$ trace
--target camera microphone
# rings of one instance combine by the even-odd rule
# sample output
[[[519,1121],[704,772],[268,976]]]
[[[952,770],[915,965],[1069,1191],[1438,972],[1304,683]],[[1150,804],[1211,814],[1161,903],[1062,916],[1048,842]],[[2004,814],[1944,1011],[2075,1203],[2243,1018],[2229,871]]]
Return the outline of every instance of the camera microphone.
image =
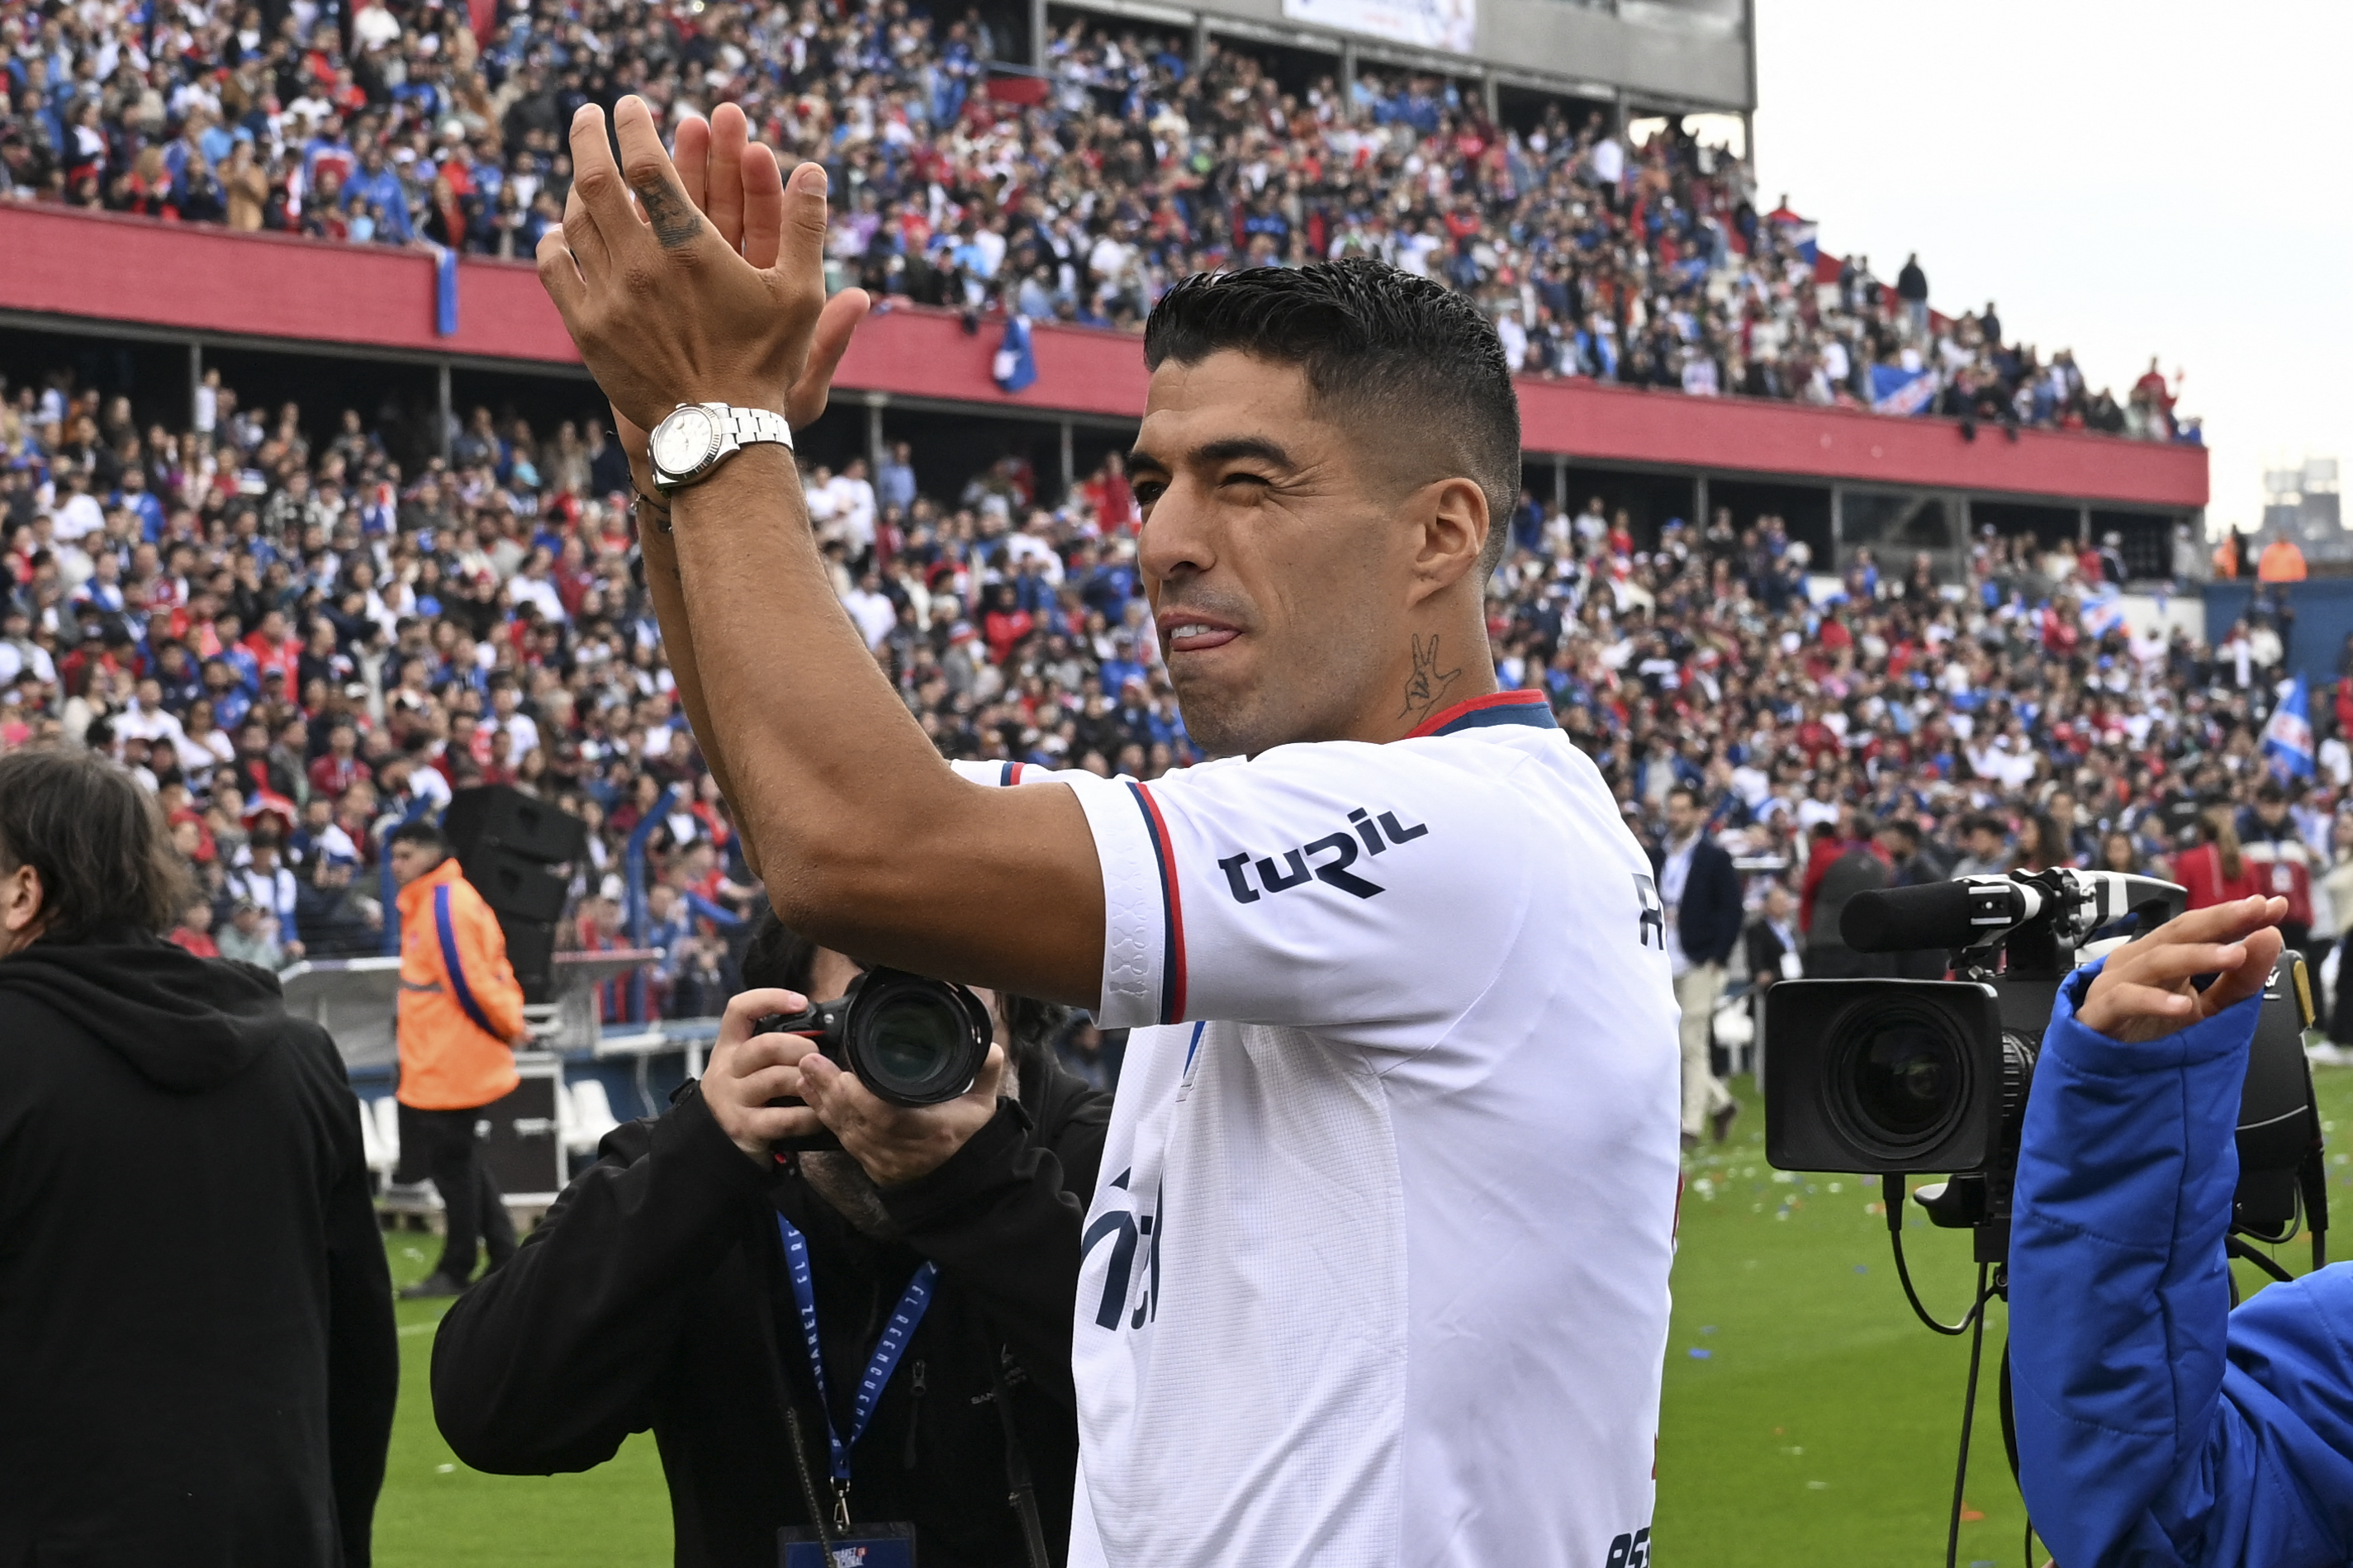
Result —
[[[1945,881],[1854,893],[1841,911],[1840,935],[1846,946],[1859,952],[1890,952],[1921,950],[1963,950],[1985,945],[2049,910],[2073,943],[2132,914],[2142,914],[2147,923],[2155,924],[2180,911],[2185,897],[2178,886],[2137,875],[2061,868],[2033,873],[1970,876]]]
[[[1975,878],[1859,892],[1851,898],[1841,913],[1840,934],[1844,944],[1856,952],[1872,953],[1965,948],[1978,945],[2040,913],[2042,900],[2040,889],[2002,877]]]

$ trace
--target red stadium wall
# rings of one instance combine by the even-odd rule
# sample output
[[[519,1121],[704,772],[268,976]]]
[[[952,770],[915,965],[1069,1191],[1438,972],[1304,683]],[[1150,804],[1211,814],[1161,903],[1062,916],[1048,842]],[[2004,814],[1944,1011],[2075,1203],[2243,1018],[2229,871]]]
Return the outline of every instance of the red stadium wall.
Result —
[[[427,255],[32,206],[0,205],[0,310],[256,339],[292,340],[486,360],[577,363],[572,346],[529,265],[475,259],[460,263],[458,331],[445,338],[435,332],[435,266]],[[2026,431],[2014,443],[1989,430],[1967,444],[1952,424],[1735,398],[1706,399],[1578,382],[1523,382],[1521,389],[1526,449],[1587,460],[2008,493],[2175,510],[2200,509],[2208,499],[2207,453],[2198,447],[2149,445],[2101,437]],[[878,316],[860,331],[838,382],[849,389],[1006,408],[1134,417],[1142,409],[1145,379],[1134,338],[1082,329],[1039,327],[1034,336],[1039,379],[1018,396],[999,393],[988,375],[997,330],[967,336],[953,313],[902,308]]]

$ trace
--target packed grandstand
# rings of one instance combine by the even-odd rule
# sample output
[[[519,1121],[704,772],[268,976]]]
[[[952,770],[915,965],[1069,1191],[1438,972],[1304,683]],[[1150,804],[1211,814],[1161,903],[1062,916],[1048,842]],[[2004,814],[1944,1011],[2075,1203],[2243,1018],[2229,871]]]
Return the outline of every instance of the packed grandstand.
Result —
[[[201,429],[137,428],[127,400],[74,389],[67,374],[11,390],[0,413],[6,595],[0,623],[0,749],[65,740],[105,748],[155,790],[207,893],[183,935],[271,963],[382,950],[381,837],[413,809],[477,783],[510,783],[576,810],[594,828],[565,940],[590,948],[649,940],[669,952],[654,987],[609,1005],[697,1014],[725,994],[730,931],[753,893],[728,816],[673,700],[649,604],[630,574],[626,459],[593,419],[543,432],[478,409],[441,461],[405,476],[355,411],[313,441],[294,408],[247,408],[230,387],[207,388]],[[1651,548],[1596,500],[1559,510],[1527,497],[1492,588],[1490,628],[1504,685],[1541,689],[1612,781],[1640,832],[1677,782],[1703,787],[1715,827],[1753,869],[1801,881],[1862,837],[1857,817],[1917,816],[1940,844],[1984,860],[2159,865],[2194,833],[2200,802],[2249,791],[2260,774],[2257,739],[2286,649],[2271,621],[2233,630],[2220,650],[2126,626],[2115,607],[2125,568],[2114,552],[1983,534],[1950,581],[1927,559],[1875,563],[1864,550],[1833,589],[1775,516],[1669,521]],[[1152,776],[1193,760],[1134,566],[1138,509],[1114,458],[1058,498],[1017,460],[995,463],[955,494],[923,496],[903,445],[878,473],[811,468],[805,479],[844,605],[946,754]],[[625,910],[624,859],[643,855],[652,890]],[[2323,744],[2323,784],[2353,784],[2353,757]],[[2328,818],[2300,804],[2303,833],[2327,846]]]
[[[1042,75],[1004,66],[1005,42],[977,11],[936,18],[907,5],[650,5],[633,0],[464,7],[369,1],[348,17],[307,0],[268,7],[189,3],[158,13],[118,0],[0,11],[0,195],[339,239],[527,258],[562,209],[571,174],[562,132],[576,107],[638,91],[673,119],[733,100],[779,152],[826,163],[837,201],[831,278],[925,302],[1134,330],[1170,282],[1193,271],[1371,254],[1479,297],[1520,372],[1914,413],[1927,408],[1975,421],[2195,440],[2155,363],[2121,397],[2090,384],[2070,353],[2010,341],[1994,303],[1953,318],[1932,310],[1917,261],[1882,279],[1864,258],[1827,258],[1786,198],[1765,210],[1747,163],[1672,125],[1636,143],[1591,106],[1553,101],[1499,125],[1476,89],[1448,77],[1370,71],[1285,83],[1258,53],[1212,41],[1198,68],[1183,38],[1073,20],[1052,36]]]
[[[828,280],[962,310],[1133,331],[1167,284],[1189,272],[1371,253],[1481,299],[1519,372],[1737,395],[2194,442],[2155,366],[2120,399],[2091,388],[2071,358],[2010,341],[1992,305],[1956,317],[1932,310],[1916,261],[1886,284],[1860,258],[1826,258],[1786,200],[1764,211],[1743,160],[1671,124],[1641,141],[1558,101],[1504,126],[1463,84],[1425,75],[1284,81],[1248,51],[1073,22],[1051,37],[1044,74],[1008,71],[980,14],[944,22],[907,6],[516,5],[478,30],[458,8],[366,5],[340,27],[306,0],[263,11],[193,4],[156,15],[97,0],[1,14],[0,195],[364,242],[522,257],[559,213],[570,175],[560,132],[577,105],[640,91],[673,117],[733,99],[781,151],[826,161],[838,192]],[[672,691],[649,603],[631,574],[628,461],[586,405],[564,421],[476,407],[430,447],[354,410],[254,406],[214,373],[182,419],[154,424],[59,363],[5,387],[0,422],[0,750],[65,741],[102,747],[156,791],[205,890],[180,940],[269,963],[384,951],[383,834],[470,784],[503,783],[564,804],[592,826],[562,939],[580,948],[660,947],[652,984],[607,997],[610,1015],[705,1015],[734,986],[731,952],[756,889]],[[2066,861],[2166,869],[2215,803],[2251,796],[2294,618],[2269,593],[2211,648],[2123,616],[2126,563],[2110,542],[1981,531],[1957,552],[1821,562],[1773,514],[1634,519],[1595,498],[1527,494],[1490,592],[1490,633],[1504,686],[1542,689],[1648,836],[1676,783],[1701,788],[1715,828],[1754,877],[1803,888],[1887,817],[1919,821],[1931,870]],[[805,483],[845,607],[944,753],[1150,777],[1193,761],[1135,565],[1138,509],[1114,455],[1062,490],[1012,456],[950,485],[901,442],[878,467],[805,465]],[[2332,738],[2288,820],[2318,867],[2337,858],[2327,801],[2353,782],[2353,754]],[[2206,567],[2185,535],[2170,564],[2177,583]]]

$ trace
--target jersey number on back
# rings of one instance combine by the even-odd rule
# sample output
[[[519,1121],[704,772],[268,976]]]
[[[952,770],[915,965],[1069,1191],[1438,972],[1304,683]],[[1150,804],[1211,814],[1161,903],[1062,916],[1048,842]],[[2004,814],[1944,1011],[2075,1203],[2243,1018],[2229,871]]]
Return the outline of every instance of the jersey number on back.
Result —
[[[1630,1534],[1620,1533],[1610,1543],[1603,1568],[1647,1568],[1649,1528]]]

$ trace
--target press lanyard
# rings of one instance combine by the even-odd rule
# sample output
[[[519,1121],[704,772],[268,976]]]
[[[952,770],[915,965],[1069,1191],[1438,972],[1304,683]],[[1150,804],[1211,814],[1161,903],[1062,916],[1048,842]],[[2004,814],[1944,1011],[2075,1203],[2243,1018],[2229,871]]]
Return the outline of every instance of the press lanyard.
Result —
[[[850,1523],[848,1506],[851,1449],[868,1427],[878,1400],[929,1304],[938,1272],[935,1264],[927,1260],[917,1268],[882,1332],[853,1401],[851,1427],[845,1439],[834,1423],[823,1363],[808,1253],[804,1235],[781,1213],[776,1216],[788,1266],[788,1272],[830,1447],[830,1472],[836,1497],[836,1527],[847,1530]]]

